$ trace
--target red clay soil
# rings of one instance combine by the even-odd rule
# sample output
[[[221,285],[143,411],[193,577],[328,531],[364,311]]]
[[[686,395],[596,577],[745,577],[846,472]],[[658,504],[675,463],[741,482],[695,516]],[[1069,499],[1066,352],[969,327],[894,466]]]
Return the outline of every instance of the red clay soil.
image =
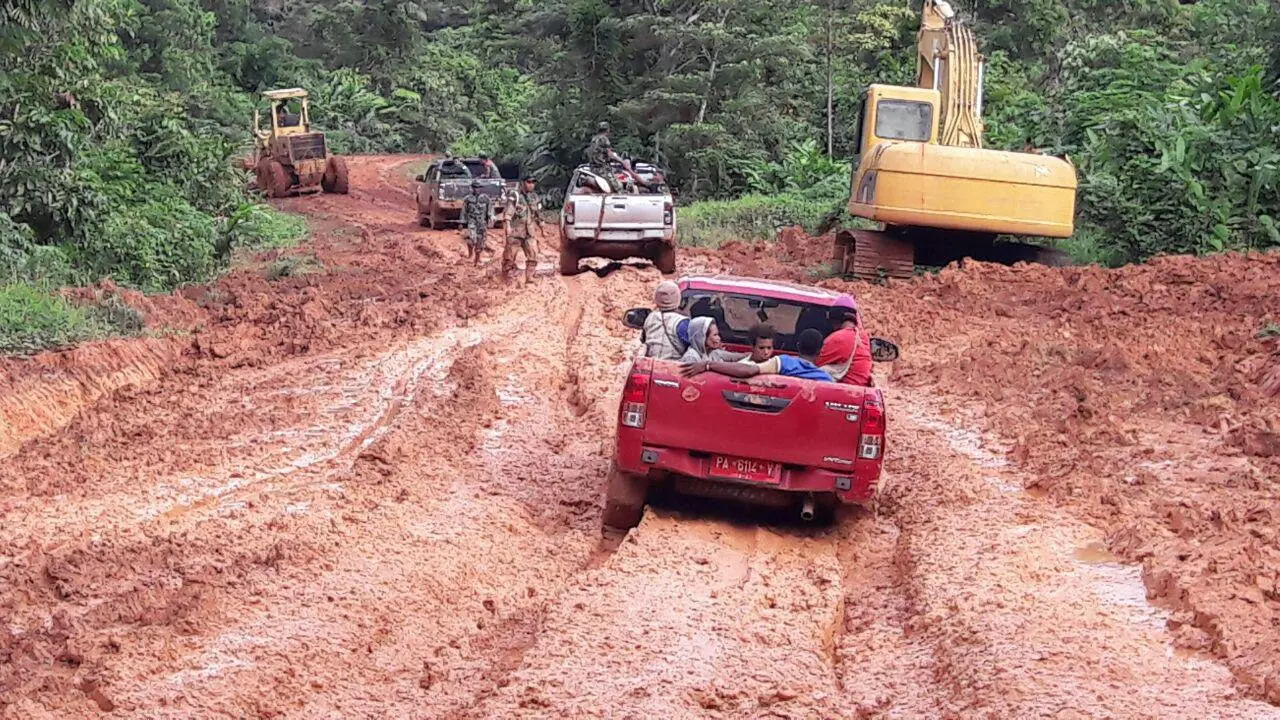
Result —
[[[1276,458],[1269,451],[1277,400],[1265,392],[1269,346],[1253,336],[1275,317],[1280,270],[1274,257],[1175,260],[1120,271],[971,267],[888,287],[853,285],[876,332],[902,341],[904,357],[882,376],[891,407],[889,457],[879,513],[845,512],[831,528],[806,527],[707,504],[653,507],[623,540],[600,540],[601,499],[620,387],[636,338],[619,323],[624,309],[645,303],[660,275],[647,266],[559,279],[549,247],[533,284],[502,286],[490,262],[478,273],[465,263],[457,234],[419,229],[407,189],[412,157],[352,158],[352,195],[289,199],[282,207],[308,215],[315,238],[281,257],[260,256],[215,284],[160,298],[124,297],[147,312],[149,325],[183,329],[162,339],[115,341],[3,364],[0,445],[0,717],[813,718],[1275,718],[1276,608]],[[686,254],[681,271],[729,269],[792,278],[827,254],[801,235],[789,234],[783,259],[757,245]]]
[[[1110,551],[1142,565],[1148,597],[1173,612],[1169,620],[1179,648],[1208,651],[1223,658],[1249,692],[1280,704],[1280,396],[1280,338],[1265,329],[1280,324],[1280,253],[1207,257],[1174,257],[1122,269],[1017,267],[970,263],[911,281],[891,281],[889,287],[834,281],[820,283],[857,294],[874,331],[900,341],[904,355],[894,368],[891,383],[930,403],[951,422],[987,432],[1009,447],[1009,459],[1032,474],[1024,484],[1032,494],[1070,509],[1104,531]],[[790,230],[777,247],[743,247],[729,256],[732,272],[765,269],[785,259],[791,270],[821,257],[831,238],[812,238],[808,250],[799,247],[803,234]]]

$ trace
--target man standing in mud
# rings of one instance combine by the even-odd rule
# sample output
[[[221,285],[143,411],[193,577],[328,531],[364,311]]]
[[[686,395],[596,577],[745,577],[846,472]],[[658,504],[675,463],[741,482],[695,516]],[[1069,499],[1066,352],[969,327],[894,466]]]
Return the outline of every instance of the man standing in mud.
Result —
[[[472,193],[464,198],[461,213],[461,220],[464,230],[464,236],[467,242],[469,255],[475,265],[479,265],[482,251],[486,248],[485,243],[488,226],[492,215],[492,203],[490,197],[481,193],[482,184],[477,180],[473,180],[471,184]]]
[[[522,180],[513,198],[503,259],[502,270],[503,278],[508,279],[515,268],[518,253],[522,251],[525,257],[525,283],[532,282],[537,262],[533,233],[541,233],[541,222],[542,202],[535,190],[534,178],[526,176]]]
[[[606,179],[615,194],[621,192],[622,188],[613,171],[612,163],[622,164],[622,159],[612,149],[610,138],[611,129],[609,123],[601,122],[598,126],[598,132],[592,139],[585,151],[591,172]]]

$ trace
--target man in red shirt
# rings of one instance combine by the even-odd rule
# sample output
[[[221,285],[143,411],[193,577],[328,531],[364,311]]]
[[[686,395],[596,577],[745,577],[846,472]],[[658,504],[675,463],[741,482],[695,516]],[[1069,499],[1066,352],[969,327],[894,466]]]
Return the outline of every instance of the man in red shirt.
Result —
[[[865,331],[859,327],[857,309],[845,306],[838,328],[826,337],[815,364],[827,372],[839,383],[861,386],[871,385],[872,365],[869,337]]]

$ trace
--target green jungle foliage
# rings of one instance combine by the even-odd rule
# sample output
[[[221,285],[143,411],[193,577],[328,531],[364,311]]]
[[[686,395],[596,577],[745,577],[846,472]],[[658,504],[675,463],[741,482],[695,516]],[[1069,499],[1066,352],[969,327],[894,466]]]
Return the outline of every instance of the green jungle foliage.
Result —
[[[912,83],[919,3],[908,0],[832,0],[788,3],[728,0],[11,0],[0,7],[0,272],[4,282],[87,283],[109,275],[122,284],[154,292],[212,276],[235,246],[273,245],[299,232],[253,203],[235,159],[248,152],[250,116],[262,90],[302,85],[313,93],[314,119],[337,152],[487,151],[537,174],[552,192],[565,181],[598,121],[612,121],[617,149],[666,166],[696,242],[715,242],[714,234],[759,236],[791,221],[813,226],[844,201],[860,99],[867,83]],[[1133,0],[959,0],[958,9],[973,21],[989,62],[986,86],[987,144],[1001,149],[1034,147],[1069,156],[1081,171],[1077,234],[1067,246],[1083,258],[1114,263],[1140,260],[1155,254],[1266,247],[1280,244],[1280,0]],[[827,75],[833,88],[832,157],[827,157]]]

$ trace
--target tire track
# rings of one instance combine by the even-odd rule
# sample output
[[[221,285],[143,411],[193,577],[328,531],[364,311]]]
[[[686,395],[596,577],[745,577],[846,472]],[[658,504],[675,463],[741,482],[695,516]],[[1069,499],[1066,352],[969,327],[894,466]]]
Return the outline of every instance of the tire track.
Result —
[[[1161,613],[1147,605],[1137,569],[1116,564],[1104,567],[1079,559],[1075,551],[1100,538],[1099,532],[1020,491],[1026,485],[1000,454],[984,448],[981,438],[936,417],[918,397],[891,392],[889,403],[895,408],[894,443],[890,469],[900,479],[893,487],[894,521],[899,528],[898,559],[909,616],[905,625],[915,641],[931,650],[931,667],[943,714],[965,717],[1137,717],[1280,718],[1280,709],[1239,697],[1227,670],[1219,664],[1185,659],[1175,653]]]

